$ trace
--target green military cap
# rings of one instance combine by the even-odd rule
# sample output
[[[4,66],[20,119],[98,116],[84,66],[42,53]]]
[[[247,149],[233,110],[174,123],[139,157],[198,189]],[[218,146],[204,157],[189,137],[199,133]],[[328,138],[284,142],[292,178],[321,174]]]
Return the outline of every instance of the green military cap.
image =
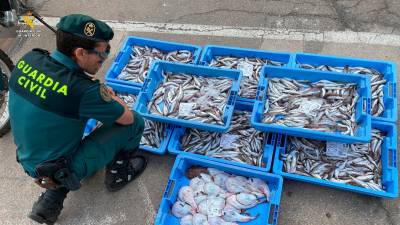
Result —
[[[57,25],[58,30],[66,32],[79,36],[97,41],[108,41],[112,39],[114,35],[113,30],[105,23],[99,20],[97,20],[89,16],[80,14],[72,14],[62,17]]]

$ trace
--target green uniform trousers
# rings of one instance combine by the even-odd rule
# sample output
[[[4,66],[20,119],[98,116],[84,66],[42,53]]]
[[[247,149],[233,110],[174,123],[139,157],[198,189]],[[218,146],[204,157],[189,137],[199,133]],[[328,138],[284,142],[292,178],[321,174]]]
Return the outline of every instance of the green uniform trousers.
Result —
[[[76,152],[72,156],[71,165],[71,169],[77,176],[80,179],[90,176],[104,167],[113,160],[116,154],[120,151],[134,151],[139,145],[144,129],[144,121],[141,115],[134,111],[132,111],[134,115],[134,123],[130,125],[122,125],[114,124],[110,126],[102,126],[94,131],[82,141],[82,143]]]

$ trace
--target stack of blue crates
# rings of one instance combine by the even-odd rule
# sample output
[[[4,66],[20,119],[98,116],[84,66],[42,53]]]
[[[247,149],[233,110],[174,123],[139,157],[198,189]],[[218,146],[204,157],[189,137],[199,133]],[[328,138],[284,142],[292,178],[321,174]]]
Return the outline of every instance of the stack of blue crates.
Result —
[[[226,163],[218,162],[189,155],[181,154],[176,159],[171,172],[167,186],[164,192],[158,212],[155,221],[155,225],[180,225],[180,219],[171,214],[171,209],[178,197],[178,193],[180,188],[189,184],[189,180],[185,175],[187,169],[193,166],[209,167],[221,170],[227,173],[247,177],[259,178],[267,183],[271,193],[270,201],[258,205],[246,211],[251,215],[258,215],[257,218],[248,222],[239,223],[239,224],[258,225],[262,224],[265,225],[273,225],[277,224],[278,215],[282,191],[283,181],[282,177],[273,174],[250,169]]]
[[[112,87],[115,92],[126,93],[135,95],[139,95],[140,90],[143,89],[144,83],[139,83],[120,80],[116,79],[130,59],[132,54],[132,47],[136,45],[142,47],[146,46],[158,49],[165,52],[184,50],[190,51],[193,55],[193,60],[188,64],[197,64],[201,53],[201,47],[196,45],[164,41],[153,39],[131,36],[125,40],[123,45],[117,55],[109,70],[107,72],[105,77],[106,83],[108,86]],[[159,148],[155,148],[145,145],[140,145],[140,149],[149,152],[159,154],[165,154],[173,128],[171,125],[167,125],[166,137],[162,141]],[[97,121],[91,118],[87,123],[83,136],[87,136],[95,126]],[[156,59],[150,66],[149,70],[151,70],[152,65],[157,61]]]
[[[374,70],[381,73],[386,81],[383,89],[384,111],[381,116],[371,116],[371,121],[368,126],[372,127],[367,129],[362,133],[367,134],[371,129],[376,129],[384,133],[385,137],[382,145],[381,154],[381,163],[382,167],[381,182],[384,189],[380,191],[348,184],[344,184],[318,178],[285,172],[283,169],[283,162],[280,158],[280,155],[286,153],[289,142],[289,135],[329,141],[333,141],[351,143],[369,142],[371,138],[364,135],[364,138],[356,138],[360,133],[356,134],[354,137],[334,138],[327,136],[323,137],[315,133],[302,134],[295,132],[284,130],[280,130],[278,137],[274,155],[273,172],[286,178],[325,186],[377,197],[394,198],[398,197],[398,178],[397,155],[397,129],[396,125],[397,119],[397,111],[396,80],[397,72],[395,64],[391,62],[376,60],[370,60],[354,58],[302,53],[296,53],[290,66],[301,74],[305,75],[304,79],[313,72],[317,73],[324,79],[330,76],[345,77],[345,80],[354,81],[356,77],[363,76],[369,79],[369,75],[359,75],[327,71],[324,72],[302,68],[301,64],[307,64],[313,67],[327,66],[345,68],[360,67]],[[371,103],[368,99],[368,104],[364,104],[368,108],[368,114],[371,114]],[[276,74],[268,68],[266,73]],[[363,93],[367,98],[371,98],[371,93],[367,94]],[[260,109],[252,113],[260,113]],[[372,92],[370,88],[367,91]],[[263,104],[261,100],[259,104]],[[267,128],[272,129],[272,126]],[[253,121],[256,123],[260,121]]]
[[[178,192],[181,187],[187,185],[189,181],[184,172],[191,166],[213,167],[229,173],[249,177],[257,177],[267,182],[272,194],[271,201],[257,206],[250,210],[250,214],[260,214],[256,220],[241,224],[276,224],[279,210],[283,178],[297,180],[334,188],[380,197],[393,198],[398,196],[397,145],[397,127],[396,66],[391,62],[319,55],[315,54],[277,52],[221,46],[209,45],[204,47],[202,52],[199,46],[135,37],[128,37],[107,74],[106,79],[107,84],[117,92],[137,95],[137,99],[133,109],[141,114],[147,119],[168,124],[167,135],[158,149],[141,146],[143,150],[163,155],[166,151],[177,156],[166,187],[156,219],[155,224],[162,225],[179,224],[179,219],[172,215],[171,210],[172,204],[176,201]],[[334,133],[315,131],[308,129],[294,128],[262,123],[262,117],[265,105],[268,100],[268,79],[278,77],[313,81],[326,80],[357,84],[357,92],[360,97],[356,104],[356,115],[357,129],[353,136]],[[285,172],[280,155],[286,152],[290,136],[346,143],[365,143],[371,140],[371,129],[377,129],[384,132],[386,136],[382,145],[381,161],[382,165],[382,179],[383,191],[378,191],[346,184]],[[159,84],[163,82],[163,72],[183,73],[208,77],[226,77],[233,80],[232,86],[223,118],[225,123],[221,125],[215,125],[156,115],[149,112],[147,106]],[[266,139],[264,145],[263,166],[259,167],[198,154],[186,152],[181,145],[181,140],[187,129],[199,129],[204,131],[226,133],[230,127],[233,114],[237,110],[251,112],[251,125],[255,128],[266,133]],[[134,45],[154,47],[165,51],[184,50],[192,51],[195,59],[189,64],[159,61],[153,62],[143,84],[117,80],[116,78],[129,60]],[[270,60],[282,63],[282,67],[264,65],[259,75],[259,81],[255,99],[242,98],[238,94],[242,77],[242,71],[222,68],[214,68],[209,66],[210,62],[218,56],[242,58],[257,58]],[[382,73],[387,82],[383,88],[385,112],[379,117],[371,116],[371,84],[368,76],[306,69],[301,68],[299,64],[308,64],[314,66],[327,65],[335,67],[361,67],[370,68]],[[94,126],[96,121],[90,121],[85,132],[90,132],[90,126]]]
[[[272,133],[267,133],[265,143],[263,147],[264,152],[262,160],[264,166],[260,167],[246,164],[238,162],[229,161],[224,159],[220,159],[211,157],[203,156],[193,153],[188,152],[185,154],[191,155],[195,155],[199,157],[203,157],[212,160],[231,164],[255,170],[265,171],[266,173],[270,171],[272,164],[273,153],[274,151],[276,139],[276,135]],[[172,154],[178,155],[184,153],[184,149],[182,149],[181,145],[181,141],[180,141],[186,130],[191,128],[180,127],[176,127],[173,132],[171,139],[168,146],[168,152]],[[237,101],[235,106],[235,110],[251,112],[253,106]]]
[[[283,67],[290,67],[293,55],[289,53],[283,52],[277,52],[261,50],[241,48],[223,46],[211,45],[205,46],[200,59],[199,64],[207,66],[210,66],[211,61],[216,59],[216,57],[224,57],[247,58],[257,58],[259,59],[273,61],[281,63]],[[238,96],[237,100],[243,104],[245,104],[253,106],[255,99],[245,98]]]
[[[223,71],[208,67],[196,65],[189,65],[167,62],[157,61],[152,66],[141,90],[134,108],[138,112],[145,117],[151,120],[168,123],[179,126],[190,127],[209,131],[222,132],[227,131],[230,125],[231,120],[238,91],[239,91],[241,76],[242,78],[241,72],[237,71],[224,69]],[[176,118],[172,118],[165,116],[156,115],[149,112],[148,105],[152,98],[154,93],[162,82],[163,83],[165,78],[163,74],[170,72],[176,74],[182,73],[185,74],[189,74],[201,77],[219,78],[220,77],[228,78],[233,81],[228,98],[227,104],[225,108],[223,118],[224,124],[222,125],[205,123],[191,120],[187,120]]]
[[[316,139],[349,143],[360,142],[368,142],[371,137],[371,117],[370,109],[371,89],[368,77],[361,75],[354,75],[350,76],[343,74],[336,74],[327,72],[307,70],[303,70],[294,68],[280,68],[265,66],[262,71],[262,75],[259,82],[259,88],[256,99],[252,116],[252,124],[258,129],[264,131],[276,132],[290,135]],[[315,82],[322,80],[326,80],[335,82],[352,83],[357,84],[357,92],[360,97],[357,102],[355,108],[355,117],[358,127],[355,132],[354,136],[346,135],[340,133],[316,131],[311,129],[291,127],[280,125],[262,123],[264,109],[267,102],[268,104],[268,80],[273,78],[288,78],[296,80],[305,80]]]
[[[130,36],[125,41],[121,49],[110,68],[106,74],[105,79],[107,83],[117,83],[141,88],[143,85],[143,83],[131,82],[117,79],[117,77],[128,63],[131,57],[133,51],[132,48],[134,46],[140,46],[142,47],[147,46],[152,48],[156,48],[162,51],[167,52],[177,51],[182,50],[186,50],[192,52],[193,56],[193,60],[188,64],[197,64],[200,57],[201,51],[201,47],[199,46],[187,44],[157,40],[153,39]]]

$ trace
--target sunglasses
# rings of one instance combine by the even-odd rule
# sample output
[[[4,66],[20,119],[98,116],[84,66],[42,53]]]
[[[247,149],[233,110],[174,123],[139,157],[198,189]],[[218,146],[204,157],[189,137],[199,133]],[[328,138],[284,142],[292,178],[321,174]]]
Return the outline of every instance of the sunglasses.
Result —
[[[108,47],[107,50],[103,52],[101,52],[95,49],[86,49],[86,51],[90,54],[95,54],[99,57],[103,59],[109,58],[108,57],[110,53],[110,49]]]

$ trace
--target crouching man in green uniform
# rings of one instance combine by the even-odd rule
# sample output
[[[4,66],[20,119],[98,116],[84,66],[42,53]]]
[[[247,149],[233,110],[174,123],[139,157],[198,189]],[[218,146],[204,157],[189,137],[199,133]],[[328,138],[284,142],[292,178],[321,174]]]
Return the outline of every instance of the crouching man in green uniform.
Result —
[[[17,159],[27,174],[35,179],[36,183],[47,189],[34,204],[29,217],[39,223],[54,224],[62,210],[64,200],[69,190],[77,190],[80,186],[80,181],[106,166],[105,186],[109,191],[116,191],[122,188],[140,174],[145,168],[147,163],[144,157],[133,154],[138,148],[143,133],[144,125],[143,119],[137,112],[133,111],[107,87],[92,78],[89,74],[94,75],[101,67],[110,52],[109,40],[113,38],[114,33],[108,25],[100,21],[84,15],[72,14],[62,18],[57,25],[57,49],[51,53],[41,49],[34,49],[29,52],[18,61],[12,73],[9,84],[10,88],[9,107],[12,131],[17,149]],[[82,136],[86,122],[91,118],[101,121],[104,125],[82,140]]]

